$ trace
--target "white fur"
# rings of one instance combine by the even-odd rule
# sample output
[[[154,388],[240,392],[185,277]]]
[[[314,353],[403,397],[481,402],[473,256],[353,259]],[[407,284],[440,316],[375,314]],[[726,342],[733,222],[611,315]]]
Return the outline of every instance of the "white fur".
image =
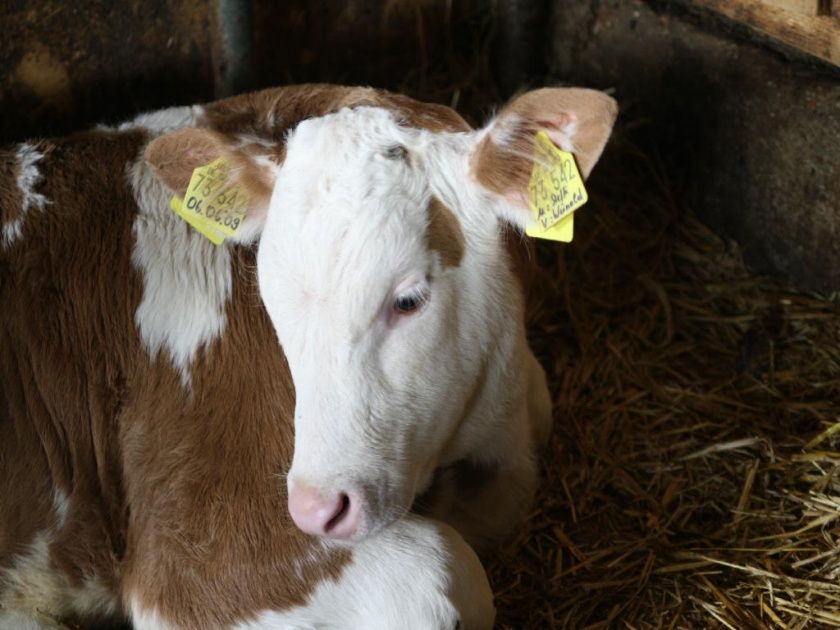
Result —
[[[343,569],[337,581],[327,580],[318,586],[305,605],[281,612],[265,611],[255,619],[237,625],[234,630],[390,630],[454,630],[459,621],[461,630],[482,630],[492,627],[493,618],[492,595],[481,565],[474,553],[452,529],[415,518],[407,518],[386,529],[378,537],[355,546],[351,563]]]
[[[118,605],[113,595],[95,575],[87,576],[81,586],[72,585],[68,577],[51,566],[49,551],[53,536],[49,530],[38,533],[25,552],[18,555],[10,566],[0,571],[0,581],[4,586],[0,600],[0,609],[15,611],[19,615],[36,620],[42,615],[55,620],[71,614],[83,616],[116,615]]]
[[[130,606],[132,617],[132,624],[135,630],[176,630],[176,628],[164,620],[156,609],[152,608],[142,608],[136,599],[132,599]]]
[[[280,170],[260,243],[257,266],[261,295],[286,353],[296,388],[295,451],[288,483],[304,483],[332,494],[344,491],[364,506],[359,539],[407,512],[417,493],[428,484],[435,469],[466,457],[492,462],[531,456],[526,397],[528,376],[521,295],[499,236],[497,216],[514,212],[470,180],[469,158],[482,133],[438,134],[400,126],[386,110],[362,107],[302,122],[288,139],[286,160]],[[434,194],[457,215],[466,239],[466,253],[458,267],[444,269],[425,241],[428,202]],[[396,289],[423,282],[430,277],[431,298],[422,312],[389,322]],[[396,143],[409,149],[408,161],[385,158],[385,151]]]
[[[57,525],[57,529],[61,529],[65,525],[69,511],[69,499],[66,493],[56,487],[53,491],[53,505],[56,515]]]
[[[0,630],[53,630],[57,627],[52,620],[40,620],[32,615],[38,615],[34,610],[31,615],[12,610],[6,611],[0,610]]]
[[[173,107],[156,111],[143,113],[128,121],[119,125],[118,131],[140,128],[155,133],[162,133],[185,127],[192,127],[203,116],[204,110],[200,105]]]
[[[36,192],[35,188],[40,184],[43,178],[38,168],[38,162],[43,158],[43,154],[32,145],[24,143],[19,146],[16,156],[19,162],[16,183],[22,195],[21,208],[21,214],[15,219],[6,223],[2,227],[2,246],[7,249],[21,237],[23,221],[28,213],[32,208],[43,210],[49,202],[43,194]]]
[[[153,359],[162,351],[166,352],[186,387],[191,383],[190,366],[199,350],[221,336],[227,324],[225,309],[232,287],[230,254],[226,247],[217,247],[174,214],[168,206],[172,193],[153,176],[141,156],[126,169],[139,208],[133,227],[135,242],[132,259],[143,280],[143,296],[135,315],[135,321],[145,346]],[[199,109],[194,108],[175,108],[141,116],[130,124],[158,130],[170,129],[193,123]]]

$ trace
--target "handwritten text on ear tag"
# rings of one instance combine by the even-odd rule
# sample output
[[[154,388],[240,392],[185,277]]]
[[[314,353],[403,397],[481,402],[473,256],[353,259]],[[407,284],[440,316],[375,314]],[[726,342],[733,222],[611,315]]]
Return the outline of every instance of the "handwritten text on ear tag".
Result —
[[[544,130],[536,134],[536,145],[533,170],[528,188],[530,204],[534,221],[526,230],[526,234],[532,237],[568,242],[573,240],[573,213],[588,201],[588,195],[573,155],[556,147]]]
[[[221,244],[226,237],[234,236],[244,221],[248,199],[243,189],[230,183],[229,178],[230,166],[224,158],[219,158],[210,164],[196,168],[193,173],[184,198],[173,196],[169,204],[171,209],[199,232],[216,245]]]

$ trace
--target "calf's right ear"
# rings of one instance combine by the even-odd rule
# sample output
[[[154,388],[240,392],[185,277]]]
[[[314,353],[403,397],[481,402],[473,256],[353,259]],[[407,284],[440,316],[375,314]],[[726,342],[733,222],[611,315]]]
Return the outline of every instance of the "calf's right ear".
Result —
[[[154,175],[176,195],[183,197],[190,182],[194,169],[207,165],[222,157],[229,165],[227,187],[239,187],[247,195],[246,222],[250,227],[244,234],[254,236],[260,231],[264,222],[279,166],[273,159],[268,147],[261,145],[246,145],[214,130],[203,128],[186,128],[173,131],[152,140],[145,149],[144,159]]]

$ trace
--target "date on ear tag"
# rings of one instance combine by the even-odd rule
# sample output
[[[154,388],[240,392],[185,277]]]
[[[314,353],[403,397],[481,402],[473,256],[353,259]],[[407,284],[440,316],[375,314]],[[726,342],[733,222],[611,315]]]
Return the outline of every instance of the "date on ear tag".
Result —
[[[573,241],[574,212],[588,201],[588,195],[573,155],[556,147],[544,130],[536,134],[536,146],[532,173],[528,188],[530,204],[534,221],[526,230],[526,234],[532,237],[565,242]]]
[[[229,177],[230,167],[224,158],[220,158],[207,165],[198,167],[194,170],[184,198],[173,196],[169,204],[171,209],[199,232],[216,245],[221,244],[226,237],[234,236],[244,221],[247,203],[246,193],[239,187],[230,184]]]

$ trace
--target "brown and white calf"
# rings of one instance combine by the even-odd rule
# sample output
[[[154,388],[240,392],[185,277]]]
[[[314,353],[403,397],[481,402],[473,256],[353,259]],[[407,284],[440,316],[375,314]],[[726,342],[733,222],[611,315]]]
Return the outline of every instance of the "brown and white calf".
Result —
[[[486,128],[472,131],[453,110],[370,89],[302,85],[269,90],[201,106],[174,108],[141,116],[125,125],[9,147],[0,157],[0,629],[43,629],[62,619],[90,622],[127,617],[137,629],[486,628],[493,623],[492,593],[471,544],[483,548],[507,534],[527,508],[535,485],[534,449],[550,431],[550,405],[545,379],[525,340],[522,286],[505,239],[505,222],[520,228],[531,220],[525,199],[536,129],[546,129],[558,146],[575,152],[583,174],[589,174],[606,141],[616,112],[612,98],[586,89],[545,89],[519,96]],[[183,195],[193,169],[222,156],[235,166],[232,184],[248,191],[248,213],[238,236],[216,247],[169,210],[172,193]],[[409,512],[422,501],[423,516]]]

